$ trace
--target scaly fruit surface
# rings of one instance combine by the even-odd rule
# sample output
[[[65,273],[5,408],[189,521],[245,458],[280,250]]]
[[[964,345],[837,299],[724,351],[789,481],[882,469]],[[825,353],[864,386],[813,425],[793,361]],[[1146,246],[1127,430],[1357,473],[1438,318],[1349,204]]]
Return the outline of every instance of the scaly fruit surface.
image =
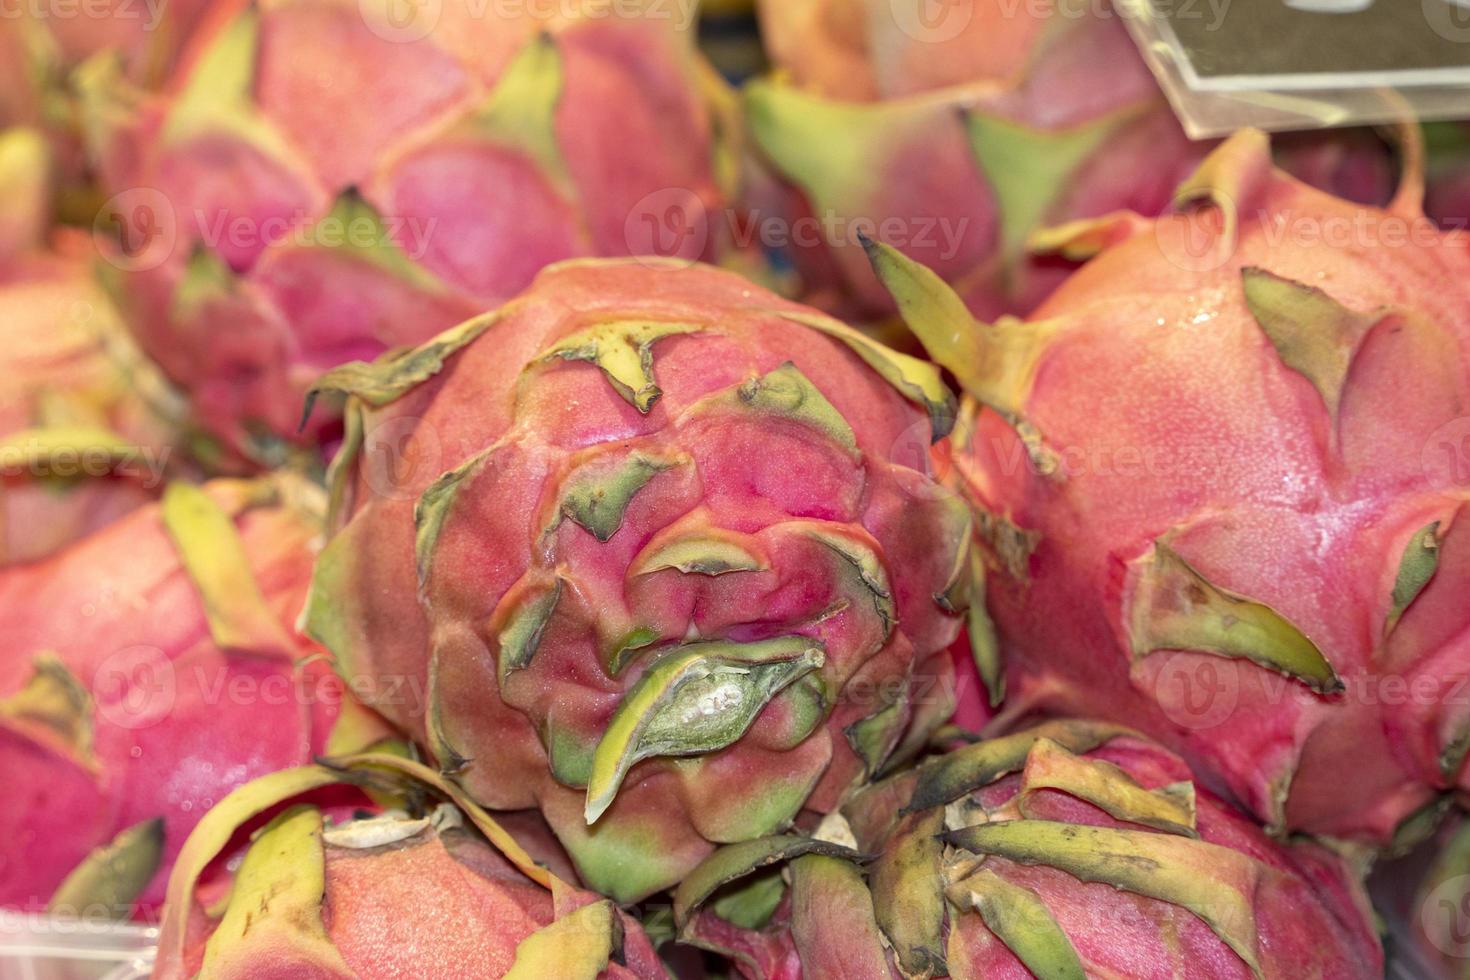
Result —
[[[43,246],[44,216],[25,205],[39,199],[38,188],[46,183],[48,153],[39,133],[12,129],[0,136],[0,365],[6,383],[0,393],[0,566],[34,560],[104,525],[161,493],[166,473],[178,472],[184,460],[173,459],[180,406],[156,371],[137,350],[90,272],[91,245],[81,233],[58,231]]]
[[[0,768],[6,773],[9,798],[0,815],[0,906],[117,918],[148,915],[162,899],[167,872],[190,829],[211,805],[254,776],[304,763],[323,750],[342,692],[319,650],[291,626],[302,605],[320,525],[319,491],[282,478],[271,482],[216,481],[202,488],[173,483],[160,503],[143,508],[44,561],[0,572]]]
[[[170,880],[154,977],[163,980],[287,977],[441,980],[476,977],[516,980],[660,980],[666,976],[642,927],[612,902],[574,886],[534,859],[511,832],[438,774],[395,754],[360,755],[265,776],[234,791],[202,820],[189,839]],[[339,818],[313,804],[323,787],[363,784],[400,795],[411,808]],[[211,911],[199,888],[201,876],[225,854],[242,829],[261,824],[263,813],[271,818],[257,829],[236,868],[227,900]]]
[[[90,57],[106,58],[113,69],[140,86],[154,87],[164,76],[206,7],[202,0],[151,0],[147,3],[124,0],[98,0],[77,6],[25,1],[9,4],[0,19],[0,127],[27,126],[42,133],[55,155],[58,184],[42,203],[49,212],[54,206],[68,219],[90,222],[97,203],[89,189],[91,177],[80,133],[81,117],[74,74]]]
[[[1143,728],[1185,752],[1269,825],[1385,842],[1402,822],[1464,777],[1470,715],[1464,695],[1470,673],[1470,327],[1470,237],[1440,232],[1421,212],[1422,186],[1413,172],[1388,210],[1356,206],[1309,188],[1273,168],[1265,135],[1246,130],[1225,143],[1178,192],[1176,211],[1154,222],[1124,213],[1050,232],[1048,243],[1074,254],[1102,251],[1030,318],[978,326],[939,279],[890,248],[873,246],[876,267],[893,288],[908,323],[972,396],[955,468],[974,505],[991,575],[984,589],[1004,656],[1008,712],[1084,710]]]
[[[1028,312],[1064,279],[1071,264],[1028,255],[1028,236],[1041,226],[1127,209],[1154,216],[1168,205],[1172,191],[1214,144],[1187,140],[1119,18],[1105,4],[1065,9],[992,0],[940,5],[921,0],[772,0],[762,6],[763,32],[781,75],[749,86],[745,101],[752,141],[793,195],[781,219],[790,225],[790,251],[813,302],[842,315],[870,320],[892,314],[893,305],[866,265],[858,234],[887,240],[952,283],[979,317]],[[1282,144],[1283,164],[1311,182],[1381,205],[1391,195],[1393,163],[1383,143],[1366,131],[1296,136]]]
[[[453,329],[415,351],[334,371],[318,387],[348,392],[346,446],[334,464],[335,534],[321,556],[308,609],[308,629],[337,655],[346,672],[400,693],[374,704],[430,748],[437,762],[483,804],[496,809],[541,808],[589,885],[620,900],[635,900],[674,883],[715,845],[781,829],[805,807],[829,811],[856,781],[913,752],[953,706],[947,645],[957,633],[969,520],[964,504],[921,472],[930,440],[948,431],[952,401],[933,365],[889,351],[839,322],[707,266],[643,259],[578,261],[553,266],[511,305]]]
[[[715,142],[716,120],[701,85],[709,81],[675,5],[574,3],[549,21],[530,3],[519,17],[463,0],[426,7],[423,23],[397,24],[390,8],[347,0],[266,0],[222,6],[197,34],[167,92],[152,98],[95,72],[89,80],[89,134],[114,204],[107,215],[121,230],[116,289],[143,345],[191,395],[202,421],[248,457],[270,461],[298,434],[301,395],[321,371],[426,339],[523,289],[542,266],[569,257],[654,252],[691,259],[716,256],[723,158]]]
[[[715,853],[678,887],[674,909],[682,940],[723,952],[752,980],[838,977],[880,980],[947,976],[960,980],[1080,980],[1084,977],[1126,977],[1132,980],[1294,980],[1301,977],[1374,978],[1383,976],[1383,957],[1356,863],[1315,842],[1274,842],[1248,818],[1202,788],[1180,758],[1126,728],[1091,721],[1055,720],[1003,737],[957,747],[862,791],[812,836],[786,835],[729,846]]]

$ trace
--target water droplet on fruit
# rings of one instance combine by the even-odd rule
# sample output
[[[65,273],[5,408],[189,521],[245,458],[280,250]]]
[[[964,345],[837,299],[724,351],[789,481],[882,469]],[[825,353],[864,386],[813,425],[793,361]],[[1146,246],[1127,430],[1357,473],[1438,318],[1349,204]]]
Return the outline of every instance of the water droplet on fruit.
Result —
[[[142,747],[134,745],[130,750],[130,756],[133,758],[140,758],[142,755]]]

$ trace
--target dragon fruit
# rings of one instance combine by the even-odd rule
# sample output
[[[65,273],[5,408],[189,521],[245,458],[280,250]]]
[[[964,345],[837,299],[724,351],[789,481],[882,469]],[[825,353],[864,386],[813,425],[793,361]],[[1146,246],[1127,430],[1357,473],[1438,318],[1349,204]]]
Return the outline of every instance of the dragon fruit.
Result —
[[[868,269],[859,238],[881,238],[941,274],[982,318],[1029,311],[1067,277],[1071,263],[1027,255],[1027,237],[1035,228],[1126,209],[1153,216],[1169,205],[1171,189],[1194,169],[1213,144],[1187,140],[1119,19],[1108,8],[1066,11],[994,0],[948,4],[903,0],[773,0],[762,5],[764,35],[783,77],[749,85],[745,101],[752,141],[789,190],[791,201],[765,217],[790,227],[783,237],[812,302],[845,317],[872,320],[892,315],[892,302]],[[1282,143],[1282,164],[1312,181],[1365,201],[1384,204],[1392,191],[1393,160],[1384,143],[1368,131],[1299,135]]]
[[[418,764],[391,754],[368,754],[334,761],[339,768],[305,767],[265,776],[236,790],[199,822],[170,878],[154,978],[172,980],[200,976],[216,978],[300,977],[529,978],[660,980],[667,976],[640,925],[613,904],[562,879],[450,782]],[[429,796],[452,801],[406,811],[366,812],[340,819],[314,805],[314,790],[366,780],[415,802]],[[255,834],[236,870],[226,903],[210,915],[200,880],[243,829],[263,813],[275,814]]]
[[[1470,937],[1466,930],[1466,913],[1470,906],[1470,825],[1461,811],[1446,821],[1429,845],[1386,868],[1374,898],[1413,940],[1413,952],[1421,959],[1420,976],[1441,976],[1446,980],[1462,980],[1470,970]]]
[[[52,175],[52,156],[43,136],[33,128],[18,126],[0,130],[0,202],[5,206],[0,213],[0,269],[18,255],[38,247],[44,239],[50,215],[45,203],[50,198]]]
[[[419,342],[518,293],[544,264],[569,257],[657,252],[691,259],[715,256],[725,156],[716,142],[717,118],[690,32],[660,0],[607,9],[592,0],[548,21],[529,3],[524,17],[490,14],[468,0],[433,5],[432,23],[398,24],[372,4],[345,0],[285,0],[224,6],[196,35],[166,93],[149,98],[95,71],[89,79],[89,136],[113,201],[101,219],[121,229],[115,288],[145,349],[189,392],[203,424],[248,458],[271,462],[323,428],[297,435],[301,397],[316,375],[340,364]]]
[[[23,126],[42,132],[55,157],[57,185],[45,204],[56,207],[65,218],[82,222],[90,221],[100,200],[96,199],[80,133],[80,113],[73,73],[89,58],[106,56],[119,72],[141,86],[154,86],[166,72],[206,5],[200,0],[91,0],[84,7],[25,1],[9,4],[0,19],[0,127]]]
[[[947,976],[957,979],[1096,977],[1289,980],[1300,977],[1381,978],[1383,957],[1356,863],[1315,842],[1274,842],[1254,823],[1200,786],[1181,759],[1128,729],[1092,721],[1054,720],[1017,733],[953,749],[861,792],[811,836],[791,834],[726,846],[694,871],[675,892],[675,915],[683,940],[729,954],[745,976],[759,980],[837,977],[877,980]]]
[[[338,729],[342,739],[370,730],[360,711],[340,712],[342,690],[319,651],[289,625],[302,606],[320,525],[319,490],[281,476],[269,482],[216,481],[203,487],[173,483],[160,503],[143,508],[41,563],[0,571],[0,765],[7,775],[10,797],[0,816],[0,906],[96,916],[148,916],[161,900],[168,869],[191,828],[214,802],[254,776],[307,762],[323,748],[339,714],[354,723]]]
[[[107,523],[161,493],[164,475],[184,468],[184,460],[173,458],[179,407],[156,371],[140,356],[89,271],[90,244],[81,233],[57,231],[43,249],[44,215],[25,206],[41,197],[36,188],[45,183],[47,153],[41,136],[29,130],[11,130],[0,136],[0,337],[0,368],[8,379],[0,400],[0,565],[35,560]]]
[[[1176,212],[1154,221],[1123,213],[1040,235],[1046,244],[1078,256],[1101,251],[1028,320],[978,326],[939,278],[888,247],[873,246],[876,269],[894,290],[907,322],[971,395],[953,465],[979,515],[976,524],[991,575],[984,591],[1005,658],[1006,714],[1083,711],[1138,726],[1182,751],[1268,825],[1379,842],[1464,775],[1470,733],[1470,637],[1465,600],[1470,554],[1470,291],[1470,236],[1441,233],[1420,211],[1422,186],[1413,170],[1388,210],[1356,206],[1311,189],[1273,168],[1265,135],[1245,130],[1221,146],[1178,191]],[[983,642],[982,673],[1000,681],[991,646]]]
[[[431,750],[440,767],[492,810],[540,807],[590,887],[626,902],[674,884],[718,843],[761,836],[784,827],[803,807],[829,811],[854,782],[913,752],[953,706],[948,645],[957,634],[969,513],[924,472],[927,445],[951,423],[951,399],[933,365],[889,351],[837,321],[780,299],[732,273],[666,259],[561,262],[507,307],[459,326],[414,351],[338,369],[318,386],[347,392],[345,448],[333,464],[334,534],[319,561],[306,616],[309,631],[335,653],[345,675],[384,695],[370,703]]]
[[[1428,186],[1426,192],[1426,212],[1447,228],[1462,230],[1470,229],[1470,122],[1454,124],[1443,124],[1425,127],[1429,144],[1428,173]]]
[[[952,87],[1016,81],[1026,72],[1033,52],[1055,14],[1050,4],[1033,3],[1009,5],[991,0],[930,7],[911,0],[760,0],[758,6],[763,37],[773,63],[788,75],[795,86],[814,95],[855,103],[902,98]],[[1126,58],[1112,66],[1131,73],[1136,60]]]

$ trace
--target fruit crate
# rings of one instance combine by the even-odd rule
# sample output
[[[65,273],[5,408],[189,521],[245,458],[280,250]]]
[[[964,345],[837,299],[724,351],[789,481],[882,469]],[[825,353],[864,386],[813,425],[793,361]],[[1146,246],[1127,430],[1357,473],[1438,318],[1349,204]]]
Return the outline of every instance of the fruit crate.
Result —
[[[0,911],[0,980],[139,980],[149,975],[158,933],[157,927],[128,924],[54,920],[40,915]]]

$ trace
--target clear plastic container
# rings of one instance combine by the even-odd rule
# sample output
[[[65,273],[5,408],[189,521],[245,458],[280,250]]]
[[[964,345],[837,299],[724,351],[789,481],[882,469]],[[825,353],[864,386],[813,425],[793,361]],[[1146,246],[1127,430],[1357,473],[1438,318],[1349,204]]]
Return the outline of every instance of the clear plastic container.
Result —
[[[0,980],[138,980],[150,975],[159,930],[152,926],[57,919],[38,914],[26,914],[0,910]]]

